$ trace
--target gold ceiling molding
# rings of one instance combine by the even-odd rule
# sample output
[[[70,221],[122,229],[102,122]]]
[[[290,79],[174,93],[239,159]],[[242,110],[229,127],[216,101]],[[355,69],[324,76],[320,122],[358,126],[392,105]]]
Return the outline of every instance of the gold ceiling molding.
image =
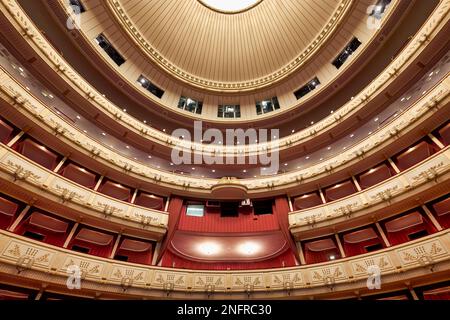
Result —
[[[296,58],[276,71],[261,77],[246,81],[228,82],[221,82],[196,76],[184,70],[170,61],[159,52],[155,47],[151,45],[130,18],[123,6],[120,0],[106,0],[106,6],[126,33],[151,61],[179,80],[196,87],[207,90],[218,92],[243,92],[255,90],[266,87],[282,80],[297,70],[311,59],[333,34],[341,24],[349,12],[355,0],[340,0],[340,2],[326,24],[315,38]]]
[[[206,293],[210,299],[229,299],[233,294],[240,298],[245,294],[252,298],[297,297],[310,297],[312,293],[316,296],[342,293],[366,291],[366,280],[371,273],[368,267],[377,264],[383,276],[383,285],[391,288],[396,285],[404,287],[404,282],[430,275],[430,270],[440,270],[441,277],[445,277],[444,271],[448,269],[450,258],[450,230],[444,230],[414,241],[404,243],[363,255],[344,258],[319,264],[305,265],[287,268],[219,271],[215,270],[194,270],[167,268],[155,266],[141,265],[80,253],[0,230],[0,265],[1,273],[16,277],[18,283],[26,278],[32,278],[54,284],[67,290],[66,285],[69,265],[78,265],[82,271],[84,285],[95,292],[121,293],[130,297],[147,296],[183,298],[205,298]],[[17,269],[28,270],[18,274]]]
[[[211,10],[221,13],[226,14],[235,14],[244,12],[250,10],[260,4],[263,0],[259,0],[252,4],[242,9],[237,10],[233,11],[229,10],[221,10],[217,8],[213,7],[209,5],[204,1],[202,0],[198,0],[200,3]]]

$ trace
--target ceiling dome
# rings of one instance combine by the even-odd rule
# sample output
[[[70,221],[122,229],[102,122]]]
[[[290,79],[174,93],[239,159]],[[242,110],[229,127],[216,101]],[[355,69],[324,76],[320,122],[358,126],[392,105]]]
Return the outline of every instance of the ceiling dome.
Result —
[[[152,61],[160,65],[168,72],[180,79],[208,89],[223,90],[250,90],[271,84],[282,79],[305,63],[320,48],[339,25],[352,3],[352,0],[325,0],[321,1],[309,0],[287,0],[283,1],[271,0],[224,1],[214,0],[188,0],[184,1],[170,0],[163,1],[153,0],[146,1],[108,0],[109,6],[121,26],[137,45]],[[224,14],[224,11],[234,11],[235,14]],[[240,7],[230,6],[240,3]]]
[[[263,0],[198,0],[208,7],[214,10],[225,13],[238,13],[249,9],[261,2]]]

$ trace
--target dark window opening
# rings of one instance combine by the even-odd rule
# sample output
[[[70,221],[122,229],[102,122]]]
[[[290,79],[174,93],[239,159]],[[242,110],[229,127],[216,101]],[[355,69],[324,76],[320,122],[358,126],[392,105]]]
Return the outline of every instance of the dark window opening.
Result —
[[[361,42],[355,36],[344,49],[336,58],[332,63],[338,70],[345,62],[349,57],[349,56],[353,54],[361,44]]]
[[[299,99],[306,95],[310,92],[312,91],[320,85],[320,82],[316,76],[315,78],[311,80],[306,84],[293,93],[297,99]]]
[[[365,247],[366,252],[371,252],[383,249],[383,245],[380,243],[371,245]]]
[[[272,214],[272,200],[267,200],[263,201],[255,201],[253,202],[254,214],[257,215],[263,215]]]
[[[280,109],[280,106],[277,97],[273,97],[270,99],[268,99],[256,102],[256,109],[257,115],[258,115],[274,111]]]
[[[239,215],[238,206],[239,208],[239,203],[237,202],[222,202],[221,205],[221,217],[238,217]]]
[[[409,234],[408,233],[408,237],[411,241],[412,240],[418,239],[423,237],[428,236],[428,232],[426,230],[423,230],[416,232]]]
[[[240,118],[241,114],[240,113],[240,105],[219,105],[218,110],[218,117],[225,118]]]
[[[164,91],[155,85],[147,78],[142,75],[140,75],[137,81],[138,81],[139,84],[148,91],[159,98],[163,97]]]
[[[101,34],[97,36],[96,40],[99,45],[115,63],[119,66],[121,66],[125,61],[125,60],[119,52],[114,48],[106,37],[102,34]]]
[[[22,235],[24,236],[35,240],[42,241],[45,239],[45,236],[41,234],[30,231],[24,231],[26,232]]]
[[[129,257],[128,256],[120,255],[116,255],[114,258],[115,260],[127,262]]]
[[[189,98],[182,96],[181,97],[178,104],[178,108],[188,111],[192,113],[201,114],[202,110],[202,102]]]
[[[82,247],[77,245],[73,245],[71,249],[71,250],[76,251],[82,253],[90,254],[89,253],[90,249],[85,247]]]
[[[80,0],[70,0],[70,5],[72,8],[74,13],[76,14],[80,14],[86,11],[84,6],[83,5]]]

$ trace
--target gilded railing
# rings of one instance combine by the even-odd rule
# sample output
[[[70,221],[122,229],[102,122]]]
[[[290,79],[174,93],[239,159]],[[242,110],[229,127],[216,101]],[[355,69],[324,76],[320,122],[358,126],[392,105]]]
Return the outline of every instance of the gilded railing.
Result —
[[[164,185],[179,189],[203,193],[224,182],[219,179],[213,179],[188,176],[160,170],[120,154],[100,142],[93,139],[75,127],[69,122],[52,111],[43,103],[24,88],[2,68],[0,68],[0,97],[7,101],[25,115],[41,123],[41,127],[51,129],[60,139],[64,138],[83,150],[86,154],[103,160],[114,168],[128,172],[156,184]],[[434,113],[448,103],[450,88],[449,76],[448,75],[433,88],[426,93],[415,103],[397,117],[356,144],[348,148],[340,154],[312,165],[307,168],[272,176],[263,176],[259,178],[239,179],[230,179],[232,183],[246,189],[249,195],[275,189],[282,190],[287,187],[292,187],[330,173],[341,168],[355,160],[362,159],[366,155],[381,149],[385,146],[395,141],[397,137],[419,126],[424,119],[432,117]]]
[[[286,296],[290,293],[294,295],[309,295],[313,292],[317,294],[350,289],[366,289],[366,282],[371,274],[369,267],[375,266],[379,268],[382,286],[398,282],[402,283],[415,277],[428,276],[436,270],[442,272],[441,264],[448,267],[450,256],[450,231],[446,230],[420,239],[364,255],[313,265],[300,266],[289,268],[240,271],[219,271],[175,269],[133,264],[96,257],[45,244],[1,230],[0,235],[0,272],[5,272],[10,266],[18,270],[6,271],[19,277],[25,277],[33,271],[40,272],[39,279],[46,282],[55,281],[60,285],[65,286],[66,281],[71,274],[68,269],[70,265],[80,267],[81,277],[81,289],[86,288],[107,291],[146,296],[163,295],[167,296],[181,292],[187,293],[192,298],[199,294],[219,295],[220,293],[235,294],[246,294],[251,298],[271,293]]]
[[[439,178],[450,170],[450,150],[448,147],[435,154],[411,168],[371,187],[341,199],[315,207],[289,213],[289,223],[291,228],[297,228],[301,226],[312,225],[325,221],[332,221],[337,218],[342,217],[350,217],[358,214],[358,212],[384,202],[389,201],[394,201],[396,197],[410,192],[428,182],[437,182]]]
[[[97,212],[105,216],[103,217],[113,217],[128,221],[136,222],[144,226],[154,227],[153,230],[158,230],[161,235],[165,234],[168,224],[168,213],[161,211],[153,210],[122,201],[113,198],[82,186],[39,165],[0,143],[0,170],[9,174],[12,181],[20,181],[38,188],[40,195],[47,193],[58,197],[63,202],[76,204],[82,207],[83,213]]]

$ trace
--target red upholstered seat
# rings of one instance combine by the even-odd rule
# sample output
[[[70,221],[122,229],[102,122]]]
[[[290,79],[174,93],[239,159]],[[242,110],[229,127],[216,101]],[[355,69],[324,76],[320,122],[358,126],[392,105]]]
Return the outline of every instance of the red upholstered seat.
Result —
[[[439,134],[442,140],[442,141],[446,146],[450,144],[450,122],[445,126],[439,130]]]
[[[88,171],[87,170],[72,163],[70,163],[61,171],[61,175],[81,185],[92,189],[95,187],[96,183],[96,175]]]
[[[304,245],[304,252],[306,263],[309,264],[324,262],[331,260],[334,260],[329,257],[334,256],[334,259],[340,258],[340,255],[334,240],[330,238],[323,239],[307,242]]]
[[[31,160],[39,164],[48,169],[52,170],[56,167],[57,163],[58,156],[54,153],[49,150],[45,147],[29,139],[25,139],[23,142],[19,143],[17,150],[20,153]]]
[[[14,128],[9,125],[0,119],[0,142],[5,144],[8,143],[12,135]]]
[[[159,210],[163,210],[164,208],[164,202],[163,198],[159,197],[149,194],[144,193],[140,193],[136,198],[134,203],[137,205],[152,209]]]
[[[120,184],[109,181],[107,181],[99,188],[99,192],[117,199],[119,200],[126,201],[130,201],[131,191],[129,188],[125,187]]]
[[[18,233],[40,241],[58,246],[62,246],[65,240],[67,231],[69,226],[69,223],[38,211],[33,211],[28,218],[23,221],[19,226],[16,231]]]
[[[305,195],[298,197],[294,199],[294,209],[296,210],[300,210],[317,206],[322,204],[322,201],[319,194],[316,192],[312,193],[306,194]]]
[[[382,243],[374,229],[371,227],[366,228],[348,233],[343,236],[343,249],[347,256],[354,256],[359,254],[363,254],[368,252],[367,247],[376,245]]]
[[[356,188],[353,183],[353,182],[349,180],[344,182],[343,182],[327,188],[325,190],[325,196],[328,202],[329,201],[333,201],[347,196],[357,192]]]
[[[4,198],[0,197],[0,228],[3,229],[7,229],[10,225],[11,224],[14,217],[17,212],[19,205],[11,201]]]
[[[146,264],[150,265],[152,258],[152,244],[148,242],[137,240],[130,239],[125,238],[122,241],[117,251],[115,259],[126,257],[126,261],[133,263]]]
[[[434,212],[437,219],[441,226],[445,228],[450,228],[450,197],[435,203],[431,206],[431,210]]]
[[[390,178],[392,174],[389,168],[386,164],[382,164],[380,165],[375,167],[364,173],[359,176],[359,183],[362,189],[365,189],[370,187]]]
[[[110,234],[86,228],[82,228],[73,239],[69,245],[69,248],[72,249],[94,255],[102,257],[109,257],[112,249],[113,244],[114,236]]]
[[[402,171],[405,170],[426,159],[434,153],[433,148],[425,141],[423,141],[403,152],[394,159],[396,159],[396,163],[401,172]]]

